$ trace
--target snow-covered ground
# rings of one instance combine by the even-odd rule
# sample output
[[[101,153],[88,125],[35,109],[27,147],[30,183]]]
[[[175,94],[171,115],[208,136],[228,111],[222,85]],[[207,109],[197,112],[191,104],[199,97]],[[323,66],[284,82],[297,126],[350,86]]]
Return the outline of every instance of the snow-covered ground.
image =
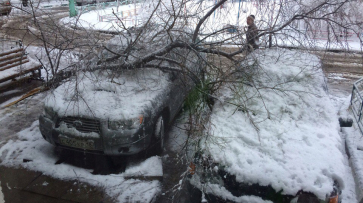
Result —
[[[44,140],[40,134],[38,121],[34,121],[33,125],[17,134],[17,140],[10,140],[5,145],[0,148],[1,165],[12,167],[22,167],[34,171],[39,171],[47,175],[64,180],[70,180],[79,179],[96,187],[104,188],[108,195],[117,198],[119,202],[124,202],[127,198],[135,202],[150,202],[161,190],[161,184],[159,180],[146,181],[142,181],[135,178],[128,178],[126,177],[141,176],[163,176],[161,158],[157,156],[151,157],[140,163],[133,165],[127,167],[125,172],[119,174],[103,175],[93,175],[90,170],[73,166],[65,163],[55,165],[58,159],[58,158],[54,153],[54,147]],[[23,161],[24,159],[32,161],[25,163]]]
[[[347,98],[336,97],[330,94],[331,103],[325,93],[319,92],[320,98],[310,94],[306,102],[296,100],[287,102],[278,100],[273,101],[276,106],[269,106],[271,119],[267,119],[257,124],[263,126],[258,134],[247,118],[242,117],[242,111],[237,111],[235,115],[231,116],[223,129],[216,128],[215,132],[223,132],[223,139],[240,138],[239,146],[253,146],[245,148],[251,150],[256,147],[261,151],[252,159],[244,159],[246,164],[236,158],[247,151],[242,150],[233,142],[223,142],[227,145],[222,149],[235,149],[221,153],[214,158],[224,160],[226,154],[230,152],[236,160],[225,159],[230,164],[235,164],[234,173],[242,179],[246,178],[255,181],[261,181],[265,183],[270,183],[277,188],[283,188],[292,193],[299,187],[304,187],[322,196],[330,189],[331,182],[329,178],[333,177],[338,179],[344,188],[342,196],[344,203],[356,202],[355,186],[348,160],[344,152],[344,142],[337,126],[337,113]],[[34,121],[31,127],[25,129],[17,134],[17,139],[6,142],[0,143],[0,158],[1,164],[9,166],[21,166],[33,170],[39,171],[57,178],[68,180],[74,178],[74,172],[85,181],[93,185],[109,188],[109,195],[118,197],[120,202],[130,195],[137,201],[146,202],[159,193],[161,189],[159,181],[145,182],[133,179],[124,178],[136,172],[140,175],[158,176],[162,175],[161,157],[152,157],[134,166],[130,165],[124,173],[105,176],[92,175],[89,170],[66,164],[54,165],[58,158],[52,152],[52,146],[42,138],[38,128],[38,121]],[[87,13],[81,15],[79,19],[83,27],[101,30],[109,30],[116,27],[116,22],[100,22],[100,16],[112,14],[112,10],[116,11],[116,7]],[[295,164],[306,163],[298,169],[295,165],[288,165],[284,163],[284,159],[292,160],[294,155],[296,160],[302,159],[294,149],[302,149],[311,159],[296,161]],[[224,114],[233,112],[233,108],[227,107],[223,110],[216,105],[214,118],[216,123],[223,123],[227,120],[220,119]],[[274,73],[283,74],[292,67],[296,67],[295,61],[281,69],[281,67],[273,69]],[[270,173],[257,174],[244,166],[244,164],[253,165],[255,169],[261,167]],[[119,11],[128,11],[132,14],[134,6],[120,6]],[[245,18],[254,10],[250,10],[240,15],[242,27]],[[227,22],[215,18],[215,22],[221,22],[221,26],[236,20],[236,10],[234,13],[235,18]],[[309,85],[300,87],[300,92],[311,92],[311,87]],[[352,49],[362,50],[359,44],[348,42]],[[314,108],[307,107],[302,110],[297,108],[309,104],[313,98]],[[316,123],[326,123],[324,127],[308,128]],[[62,23],[75,22],[71,18],[62,19]],[[286,120],[287,115],[291,115],[299,121]],[[294,143],[295,148],[284,148],[287,143]],[[330,153],[335,155],[325,160],[325,153]],[[251,134],[242,134],[246,129],[250,129]],[[4,111],[0,111],[2,118],[6,117]],[[288,132],[293,132],[294,136],[287,137]],[[28,159],[33,161],[24,163],[22,159]],[[279,173],[274,174],[275,168],[280,169]],[[321,77],[321,72],[316,70],[319,77]],[[268,118],[267,114],[262,113],[261,115]],[[321,47],[326,47],[323,40]],[[244,128],[239,127],[242,121]],[[232,3],[225,6],[231,8]],[[230,148],[227,144],[234,144]],[[131,26],[136,23],[131,21]],[[327,112],[323,111],[328,106]],[[261,108],[255,111],[260,112]],[[285,115],[280,115],[281,111]],[[316,161],[320,157],[321,161]],[[301,61],[300,65],[305,62]],[[295,171],[294,175],[291,171]]]

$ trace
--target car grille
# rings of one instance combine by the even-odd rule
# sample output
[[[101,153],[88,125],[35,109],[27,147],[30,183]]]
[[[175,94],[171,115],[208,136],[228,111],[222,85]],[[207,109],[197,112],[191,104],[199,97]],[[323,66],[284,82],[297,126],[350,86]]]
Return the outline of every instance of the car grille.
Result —
[[[100,133],[100,121],[98,120],[84,118],[76,117],[62,117],[64,118],[60,118],[59,121],[58,125],[62,122],[63,122],[68,125],[66,126],[75,128],[79,131],[85,133],[93,132]]]

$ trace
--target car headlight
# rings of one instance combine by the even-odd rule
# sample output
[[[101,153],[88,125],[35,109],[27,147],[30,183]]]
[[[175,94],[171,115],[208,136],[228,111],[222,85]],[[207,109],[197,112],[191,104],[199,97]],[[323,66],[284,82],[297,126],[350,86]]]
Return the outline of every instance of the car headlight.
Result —
[[[52,120],[55,119],[56,116],[56,112],[50,107],[46,107],[46,105],[43,109],[43,113],[44,117],[48,118]]]
[[[108,121],[108,128],[112,130],[117,130],[122,129],[120,130],[131,129],[137,129],[143,122],[143,116],[139,116],[138,118],[129,119],[125,120],[113,121]]]

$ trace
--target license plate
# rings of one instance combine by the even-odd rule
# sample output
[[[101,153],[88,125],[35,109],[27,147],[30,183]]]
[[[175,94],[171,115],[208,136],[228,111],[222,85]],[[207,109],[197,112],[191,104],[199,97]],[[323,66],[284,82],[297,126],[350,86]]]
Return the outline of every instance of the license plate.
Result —
[[[65,137],[61,137],[61,135],[59,138],[60,144],[67,146],[74,147],[74,148],[87,149],[91,149],[89,150],[95,149],[94,142],[93,140],[80,140],[72,138]]]

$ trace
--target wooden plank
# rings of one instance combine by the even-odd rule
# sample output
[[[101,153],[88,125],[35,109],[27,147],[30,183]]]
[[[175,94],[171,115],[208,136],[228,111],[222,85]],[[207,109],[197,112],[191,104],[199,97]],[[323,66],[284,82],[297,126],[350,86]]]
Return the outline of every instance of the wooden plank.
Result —
[[[7,77],[0,79],[0,83],[10,80],[23,75],[30,72],[40,69],[43,66],[41,65],[37,65],[39,66],[34,66],[36,67],[32,68],[25,70],[13,75],[11,75]]]
[[[6,61],[14,58],[20,57],[24,55],[22,52],[17,52],[19,53],[14,53],[7,55],[3,57],[0,57],[0,62]]]
[[[17,62],[25,61],[27,58],[25,55],[24,57],[22,56],[14,58],[13,58],[9,60],[7,60],[3,62],[0,61],[0,71],[2,70],[2,66],[3,67],[10,64]]]
[[[26,63],[30,61],[27,59],[24,60],[20,61],[19,62],[8,65],[1,68],[0,67],[0,71],[2,71],[15,67]]]
[[[14,53],[18,52],[22,52],[25,50],[23,48],[19,48],[17,49],[13,49],[9,51],[0,53],[0,57]]]
[[[3,91],[8,91],[10,88],[13,89],[17,87],[19,87],[23,85],[28,85],[24,83],[27,83],[32,77],[31,73],[27,73],[29,74],[26,74],[14,79],[16,81],[11,81],[5,84],[6,83],[1,83],[0,86],[0,93],[5,92]]]

